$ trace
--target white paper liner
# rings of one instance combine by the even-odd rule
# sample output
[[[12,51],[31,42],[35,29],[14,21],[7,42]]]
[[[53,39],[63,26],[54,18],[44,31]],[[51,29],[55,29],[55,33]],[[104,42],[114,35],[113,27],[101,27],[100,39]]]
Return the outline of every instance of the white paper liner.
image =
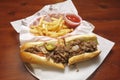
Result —
[[[115,43],[108,40],[97,35],[99,44],[99,49],[102,51],[100,55],[97,57],[93,59],[88,61],[82,62],[79,65],[79,72],[75,72],[77,71],[75,69],[71,69],[67,67],[66,67],[64,71],[62,71],[54,69],[50,70],[49,68],[45,68],[40,66],[33,65],[31,66],[32,70],[26,65],[26,68],[36,77],[41,80],[84,80],[88,78],[99,66],[103,61],[108,54],[109,52],[112,48],[114,44]],[[61,13],[73,13],[78,14],[78,13],[74,5],[71,0],[70,0],[55,4],[47,5],[37,12],[31,16],[28,17],[23,19],[11,22],[11,24],[16,31],[17,32],[19,33],[20,44],[22,44],[26,42],[35,41],[48,40],[53,39],[53,38],[42,36],[35,36],[29,32],[29,26],[35,19],[48,13],[60,12]],[[66,36],[70,35],[74,36],[73,35],[81,34],[79,35],[86,34],[91,34],[95,27],[90,23],[84,20],[83,20],[80,26],[77,27],[76,30],[71,33],[66,35]]]
[[[47,67],[47,68],[45,67],[33,64],[31,64],[31,68],[32,68],[31,70],[30,67],[26,66],[26,67],[31,74],[37,78],[41,80],[85,80],[97,69],[109,53],[112,48],[113,47],[115,43],[104,38],[98,35],[97,36],[99,44],[99,49],[102,51],[100,55],[97,57],[93,59],[87,61],[81,62],[78,64],[79,71],[77,73],[76,68],[70,69],[72,68],[67,67],[66,66],[65,71],[61,70],[53,69]]]
[[[11,22],[11,23],[13,27],[20,35],[20,44],[24,44],[25,42],[36,41],[47,40],[54,39],[46,36],[34,36],[34,35],[30,33],[30,27],[29,27],[35,20],[44,15],[46,15],[54,13],[71,13],[78,14],[78,13],[75,7],[72,2],[73,1],[66,1],[59,3],[55,4],[47,5],[37,12],[31,16],[23,19]],[[92,33],[93,29],[94,31],[94,26],[91,24],[84,20],[83,19],[81,23],[73,32],[66,35],[60,37],[69,36],[71,36],[79,34],[87,34]]]

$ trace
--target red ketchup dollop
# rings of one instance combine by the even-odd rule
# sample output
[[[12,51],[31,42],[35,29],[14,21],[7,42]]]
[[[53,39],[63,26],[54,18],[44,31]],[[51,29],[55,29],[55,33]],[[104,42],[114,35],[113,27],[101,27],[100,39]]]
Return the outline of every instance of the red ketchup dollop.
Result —
[[[75,15],[68,14],[67,16],[66,14],[67,19],[68,19],[73,22],[80,22],[80,19]]]
[[[65,18],[66,26],[67,24],[69,28],[76,28],[79,24],[80,26],[81,20],[82,20],[80,16],[75,14],[65,14]]]

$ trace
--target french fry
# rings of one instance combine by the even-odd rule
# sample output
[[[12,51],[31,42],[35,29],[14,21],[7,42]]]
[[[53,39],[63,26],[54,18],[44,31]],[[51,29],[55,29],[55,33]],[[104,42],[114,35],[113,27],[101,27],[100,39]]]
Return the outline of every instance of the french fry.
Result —
[[[56,30],[57,32],[61,30],[61,29],[65,29],[63,28],[64,20],[62,20],[59,24],[58,28]]]
[[[43,18],[42,16],[38,25],[42,25],[43,20],[45,16],[43,16]]]
[[[49,22],[44,20],[45,16],[44,16],[42,17],[41,17],[38,25],[32,26],[30,28],[30,32],[36,35],[37,36],[48,36],[56,38],[60,36],[62,36],[73,31],[73,30],[68,28],[65,24],[65,22],[63,18],[63,16],[59,17],[58,19],[53,17],[51,17],[51,21]]]
[[[51,20],[56,21],[59,19],[52,17]]]
[[[71,31],[67,29],[63,29],[61,30],[57,33],[59,36],[66,34],[67,33]]]
[[[30,29],[30,32],[36,34],[39,32],[35,29]]]
[[[59,36],[55,33],[57,32],[53,32],[49,31],[48,34],[48,36],[56,38],[54,37],[58,37]]]
[[[48,25],[48,30],[55,31],[59,26],[62,19],[62,17],[61,17],[55,21],[53,21],[53,24],[55,22],[55,25],[49,26]]]

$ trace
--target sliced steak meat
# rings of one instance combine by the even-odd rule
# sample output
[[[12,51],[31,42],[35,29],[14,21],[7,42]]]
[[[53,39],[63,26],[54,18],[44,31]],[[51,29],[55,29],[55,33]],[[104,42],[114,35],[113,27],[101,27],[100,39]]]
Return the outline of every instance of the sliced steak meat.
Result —
[[[44,53],[44,54],[49,61],[50,58],[53,59],[54,62],[58,63],[67,64],[68,63],[68,59],[72,57],[73,56],[74,56],[87,52],[92,52],[96,50],[97,50],[97,43],[94,41],[82,41],[78,39],[76,40],[70,41],[69,44],[65,45],[57,45],[56,48],[55,48],[51,51],[47,50],[45,47],[45,45],[41,46],[37,46],[37,45],[26,49],[26,50],[24,51],[29,52],[36,54],[40,52]]]
[[[97,43],[94,41],[82,41],[78,39],[76,40],[70,41],[68,45],[66,46],[66,50],[69,54],[69,58],[73,56],[81,54],[87,52],[92,52],[96,50],[97,50]]]
[[[36,45],[32,47],[30,47],[24,50],[25,52],[29,52],[40,56],[45,57],[48,55],[45,55],[49,53],[44,46],[40,46]]]
[[[57,46],[57,48],[53,51],[54,53],[51,57],[56,63],[60,63],[67,64],[68,63],[69,53],[65,52],[65,46],[59,46],[61,45]]]
[[[30,47],[24,50],[27,52],[28,52],[36,54],[39,52],[42,52],[43,49],[41,49],[41,46],[32,46],[34,47]]]
[[[79,45],[82,51],[87,52],[92,52],[96,50],[97,48],[97,43],[94,41],[87,41],[83,42]]]

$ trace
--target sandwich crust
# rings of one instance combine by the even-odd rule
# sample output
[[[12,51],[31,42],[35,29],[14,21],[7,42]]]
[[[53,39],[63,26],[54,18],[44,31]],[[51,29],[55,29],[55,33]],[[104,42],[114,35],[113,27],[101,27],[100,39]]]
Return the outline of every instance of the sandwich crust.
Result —
[[[70,58],[69,57],[68,64],[69,65],[70,65],[83,61],[91,59],[99,55],[101,51],[100,50],[96,50],[96,51],[88,53],[84,53],[76,56],[74,56]]]
[[[56,63],[51,59],[48,60],[46,57],[40,56],[29,52],[25,52],[24,50],[30,47],[32,47],[36,45],[42,46],[42,44],[43,46],[45,42],[30,42],[23,44],[20,48],[20,53],[21,59],[25,62],[30,63],[39,64],[45,66],[43,65],[48,66],[50,66],[62,69],[64,69],[64,65],[61,63]],[[52,40],[54,41],[49,41],[46,43],[56,44],[56,41]]]
[[[30,47],[32,47],[36,45],[43,46],[46,42],[42,42],[44,41],[40,42],[30,42],[23,44],[20,48],[20,54],[21,58],[24,62],[38,64],[46,66],[51,66],[57,68],[63,69],[65,68],[64,64],[60,63],[56,63],[54,59],[50,58],[51,59],[48,59],[44,56],[40,56],[31,52],[26,52],[25,50]],[[94,50],[96,51],[82,53],[78,55],[73,56],[68,58],[66,62],[67,62],[68,65],[70,65],[83,61],[91,59],[99,55],[101,51],[98,49]],[[64,40],[65,41],[61,43],[65,45],[65,48],[68,44],[69,46],[70,41],[72,41],[78,39],[82,41],[96,41],[94,42],[98,44],[96,35],[92,34],[88,34],[90,35],[79,35],[65,38]],[[61,45],[58,43],[60,42],[56,40],[52,40],[47,42],[48,43],[56,45]]]
[[[46,57],[42,57],[38,55],[27,52],[21,52],[20,57],[21,55],[21,58],[24,62],[36,64],[39,64],[43,66],[51,66],[57,68],[64,69],[64,65],[61,63],[56,63],[51,59],[47,60],[47,58]]]

